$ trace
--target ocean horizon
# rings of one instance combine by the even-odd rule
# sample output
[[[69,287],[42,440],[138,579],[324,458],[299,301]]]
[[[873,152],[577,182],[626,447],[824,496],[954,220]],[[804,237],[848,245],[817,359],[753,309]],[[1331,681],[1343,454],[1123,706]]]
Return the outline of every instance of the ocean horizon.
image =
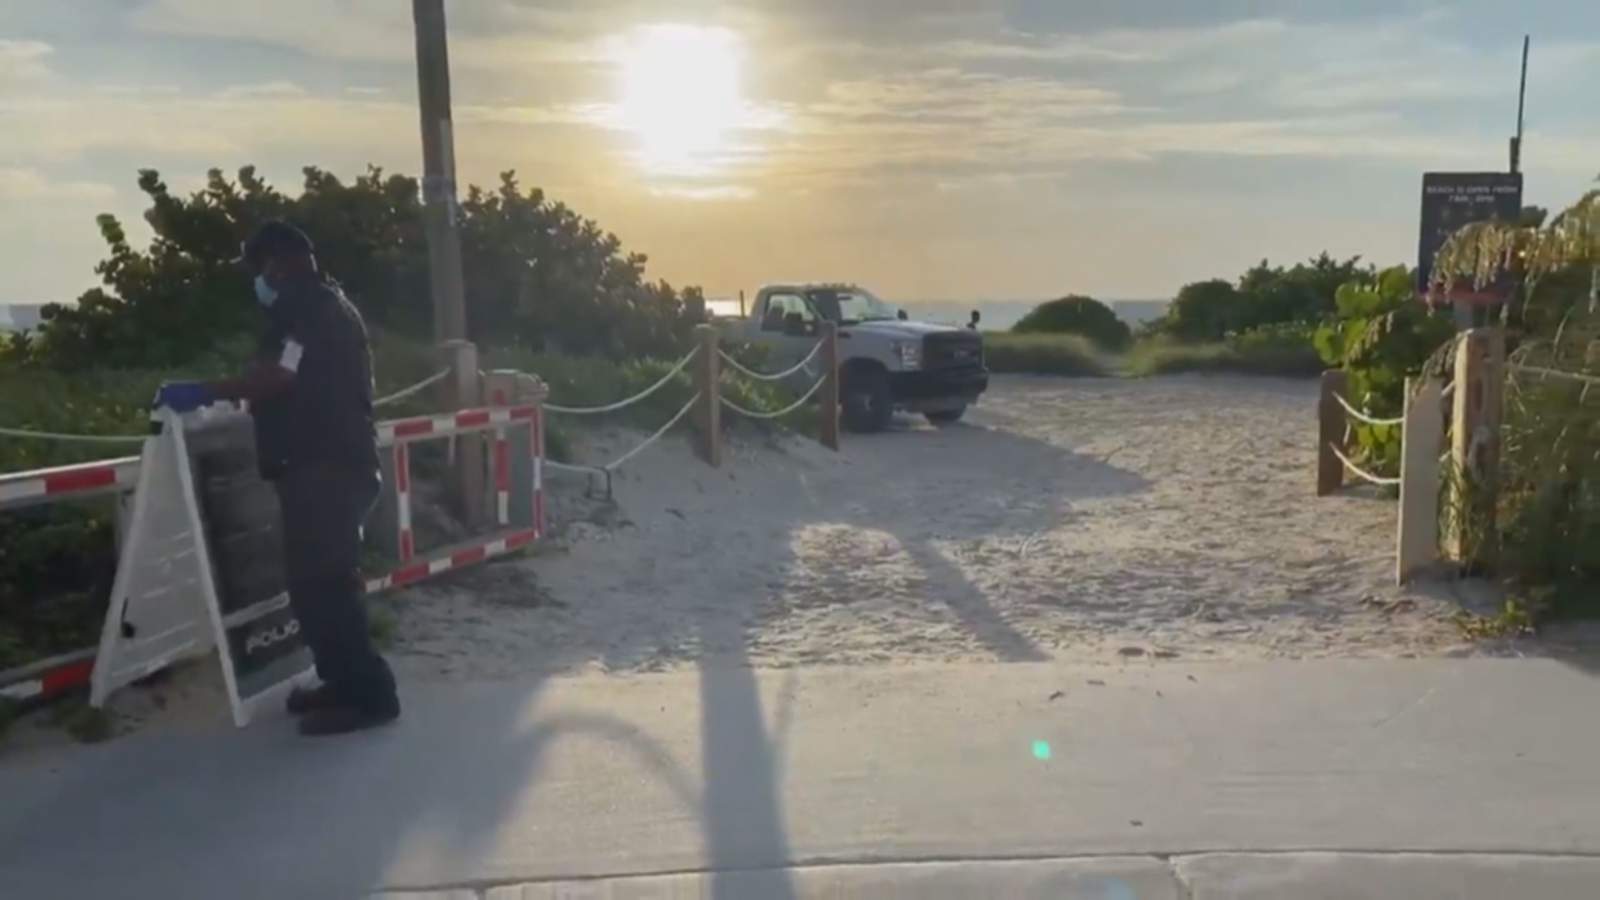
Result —
[[[973,309],[979,311],[981,318],[980,325],[983,329],[998,331],[1008,330],[1025,315],[1045,300],[889,300],[906,311],[911,318],[945,324],[966,325]],[[1125,299],[1103,301],[1131,328],[1164,315],[1171,301],[1164,299]]]

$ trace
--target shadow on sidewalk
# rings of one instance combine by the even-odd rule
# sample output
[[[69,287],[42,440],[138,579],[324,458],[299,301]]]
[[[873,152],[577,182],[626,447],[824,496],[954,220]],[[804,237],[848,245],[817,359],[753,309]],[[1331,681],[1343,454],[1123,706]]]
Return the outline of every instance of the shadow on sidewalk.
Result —
[[[506,842],[548,842],[557,854],[559,821],[507,834],[520,809],[538,802],[542,766],[560,741],[579,736],[614,744],[637,761],[644,780],[664,788],[699,825],[710,869],[742,871],[739,890],[750,890],[750,870],[762,870],[761,896],[791,898],[796,893],[784,866],[793,862],[783,805],[785,742],[795,715],[792,698],[775,711],[770,731],[751,657],[752,634],[770,598],[751,596],[742,617],[714,615],[709,605],[676,626],[692,634],[700,675],[700,763],[698,780],[639,725],[614,716],[540,711],[548,675],[594,662],[585,646],[536,661],[524,686],[450,686],[447,702],[421,706],[388,730],[321,741],[301,740],[279,716],[237,732],[221,720],[200,730],[137,735],[99,747],[74,749],[54,772],[28,766],[0,767],[0,868],[16,896],[231,897],[351,897],[381,886],[417,889],[484,879],[516,881],[519,873],[494,868]],[[1120,494],[1145,489],[1142,478],[1015,433],[964,427],[929,435],[892,433],[859,439],[904,442],[905,476],[850,509],[789,510],[790,532],[820,523],[888,533],[921,572],[932,602],[946,605],[960,625],[1001,661],[1036,661],[1049,656],[1009,624],[941,547],[956,542],[1035,534],[1065,517],[1061,480],[1074,477]],[[974,504],[1006,504],[1003,535],[990,514],[929,519],[923,501],[928,491],[956,492]],[[660,635],[638,632],[605,650],[606,662],[619,668],[657,654]],[[981,482],[960,460],[974,458],[1015,475],[1013,494],[999,498],[975,492]],[[797,573],[792,540],[746,549],[770,555]],[[713,876],[713,897],[736,900],[726,878]],[[406,880],[415,872],[455,873],[433,884]],[[966,445],[966,454],[949,453],[948,444]],[[540,846],[514,850],[537,858]]]

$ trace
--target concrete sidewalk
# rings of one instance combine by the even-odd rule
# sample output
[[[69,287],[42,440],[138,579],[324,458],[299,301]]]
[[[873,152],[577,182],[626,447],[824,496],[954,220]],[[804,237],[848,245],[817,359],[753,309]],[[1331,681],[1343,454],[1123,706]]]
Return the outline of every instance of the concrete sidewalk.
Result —
[[[382,732],[322,741],[300,740],[282,718],[236,732],[224,721],[197,733],[148,733],[48,757],[0,760],[0,883],[15,897],[337,897],[456,888],[501,900],[555,897],[1063,896],[1104,897],[1589,897],[1600,891],[1600,722],[1594,676],[1556,661],[1487,659],[1085,667],[1035,664],[770,671],[718,667],[675,675],[413,688],[404,721]]]

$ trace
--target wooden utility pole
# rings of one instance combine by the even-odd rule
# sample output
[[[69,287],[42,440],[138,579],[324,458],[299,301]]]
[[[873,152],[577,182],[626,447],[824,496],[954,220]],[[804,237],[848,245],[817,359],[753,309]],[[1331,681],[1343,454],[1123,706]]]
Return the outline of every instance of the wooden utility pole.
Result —
[[[425,224],[430,255],[430,270],[436,339],[442,341],[467,338],[460,242],[456,227],[456,184],[446,28],[443,0],[413,0],[424,176],[422,184]]]
[[[454,374],[448,382],[447,403],[458,410],[479,405],[482,391],[478,372],[476,348],[468,341],[461,253],[457,224],[458,215],[446,24],[443,0],[413,0],[420,119],[424,173],[422,183],[424,223],[429,248],[431,293],[434,307],[434,333]],[[477,435],[459,438],[456,458],[454,492],[458,510],[468,523],[481,523],[485,512],[484,441]]]

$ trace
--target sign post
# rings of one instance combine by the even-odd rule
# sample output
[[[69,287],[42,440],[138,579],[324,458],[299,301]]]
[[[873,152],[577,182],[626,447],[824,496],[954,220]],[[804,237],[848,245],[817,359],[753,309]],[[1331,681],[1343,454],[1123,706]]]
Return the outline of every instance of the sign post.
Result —
[[[92,678],[90,703],[100,707],[113,691],[181,659],[217,649],[235,723],[243,727],[261,706],[278,702],[293,685],[311,680],[312,661],[288,601],[282,569],[276,495],[256,474],[249,416],[214,409],[184,418],[164,408],[153,417],[161,432],[146,440],[138,483]]]

